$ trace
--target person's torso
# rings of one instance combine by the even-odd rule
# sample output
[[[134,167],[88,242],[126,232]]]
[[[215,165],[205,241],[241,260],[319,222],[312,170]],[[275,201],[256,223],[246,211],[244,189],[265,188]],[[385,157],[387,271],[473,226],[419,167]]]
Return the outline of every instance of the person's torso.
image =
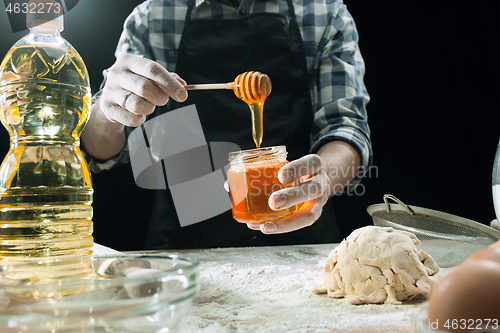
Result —
[[[184,21],[188,8],[188,0],[150,0],[148,4],[147,33],[153,59],[170,71],[175,73],[179,46],[184,26]],[[302,0],[293,0],[295,13],[302,36],[308,70],[311,72],[314,62],[318,60],[317,50],[325,35],[330,17],[336,14],[343,1],[335,0],[322,2]],[[192,19],[206,19],[221,20],[240,19],[256,13],[272,13],[287,15],[289,11],[287,0],[260,0],[250,1],[248,6],[240,7],[225,1],[211,0],[206,0],[194,8],[192,14]]]
[[[231,81],[239,74],[246,71],[260,71],[270,75],[274,88],[264,105],[264,133],[263,146],[286,145],[292,160],[306,155],[310,148],[310,133],[314,115],[309,90],[310,85],[304,44],[291,1],[285,1],[287,8],[285,14],[257,12],[244,17],[233,17],[224,20],[195,16],[195,6],[186,12],[186,22],[179,43],[176,62],[176,72],[189,83],[222,83]],[[207,247],[224,245],[229,246],[253,245],[258,241],[255,237],[267,237],[240,225],[232,219],[230,212],[188,227],[176,228],[177,223],[173,217],[172,203],[166,191],[159,191],[156,201],[156,211],[150,225],[150,244],[154,247],[177,242],[181,239],[191,242],[196,239],[196,246]],[[159,113],[164,113],[195,103],[207,143],[224,141],[237,144],[243,149],[253,148],[249,107],[230,91],[191,91],[186,102],[180,103],[171,100],[166,107],[159,108]],[[315,224],[314,228],[300,232],[302,240],[306,242],[328,241],[332,239],[322,231],[329,222]],[[323,216],[332,223],[333,214]],[[290,243],[297,242],[296,236],[290,236]],[[282,235],[284,243],[288,235]],[[180,234],[192,235],[186,238]],[[235,243],[227,242],[233,238]]]

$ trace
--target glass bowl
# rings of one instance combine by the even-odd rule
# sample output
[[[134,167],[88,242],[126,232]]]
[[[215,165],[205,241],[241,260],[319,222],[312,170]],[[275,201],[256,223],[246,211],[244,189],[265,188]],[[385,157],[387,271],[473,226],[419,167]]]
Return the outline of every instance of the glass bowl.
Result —
[[[172,333],[179,332],[183,319],[189,309],[192,300],[199,291],[199,265],[198,260],[174,255],[146,254],[112,256],[91,256],[81,259],[63,257],[4,265],[0,267],[0,332],[5,333],[99,333],[103,332]],[[50,272],[61,272],[53,267],[67,267],[68,274],[53,276]]]
[[[495,213],[497,220],[500,221],[500,141],[499,141],[494,159],[494,162],[492,176],[492,186],[493,198]]]

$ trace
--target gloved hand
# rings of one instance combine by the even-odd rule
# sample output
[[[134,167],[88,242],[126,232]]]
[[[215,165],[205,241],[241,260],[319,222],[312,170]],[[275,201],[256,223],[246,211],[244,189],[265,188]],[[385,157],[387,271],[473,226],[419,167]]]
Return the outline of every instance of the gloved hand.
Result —
[[[151,60],[138,56],[129,54],[125,54],[118,57],[116,61],[108,71],[106,82],[99,100],[101,109],[106,118],[112,122],[134,127],[142,124],[145,120],[147,115],[151,114],[154,110],[156,105],[160,106],[165,105],[168,101],[170,96],[180,102],[184,101],[187,97],[187,92],[183,86],[187,83],[176,74],[169,72],[159,64]]]
[[[157,62],[135,55],[125,54],[118,57],[116,61],[108,71],[106,82],[98,101],[92,104],[92,111],[88,122],[81,136],[81,146],[87,154],[97,160],[105,161],[120,153],[126,143],[125,126],[137,127],[144,123],[146,116],[154,112],[156,106],[165,105],[171,96],[180,103],[187,98],[187,92],[184,87],[185,83],[177,74],[169,72]]]
[[[291,162],[282,167],[278,173],[278,177],[281,183],[285,184],[295,182],[295,186],[280,190],[273,193],[269,198],[269,206],[274,210],[280,210],[299,204],[299,210],[293,215],[287,218],[274,222],[268,222],[264,224],[247,224],[248,227],[255,230],[260,230],[266,234],[276,234],[289,232],[303,228],[311,225],[320,217],[322,210],[328,199],[330,180],[326,173],[321,157],[315,154],[310,154]]]

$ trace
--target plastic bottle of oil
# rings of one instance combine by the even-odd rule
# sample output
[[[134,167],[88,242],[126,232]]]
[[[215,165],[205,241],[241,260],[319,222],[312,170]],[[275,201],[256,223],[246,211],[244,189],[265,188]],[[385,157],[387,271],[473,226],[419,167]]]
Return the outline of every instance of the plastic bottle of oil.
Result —
[[[80,55],[60,34],[63,29],[63,16],[52,17],[27,13],[27,23],[30,33],[18,41],[8,52],[0,65],[0,117],[10,136],[10,149],[0,168],[0,260],[12,262],[63,256],[66,263],[68,256],[75,256],[74,270],[81,270],[81,259],[91,254],[93,225],[91,204],[93,192],[89,170],[79,148],[80,136],[89,116],[90,98],[90,87],[87,69]],[[68,275],[68,266],[60,267],[61,275]],[[57,267],[52,267],[50,275],[57,276]]]

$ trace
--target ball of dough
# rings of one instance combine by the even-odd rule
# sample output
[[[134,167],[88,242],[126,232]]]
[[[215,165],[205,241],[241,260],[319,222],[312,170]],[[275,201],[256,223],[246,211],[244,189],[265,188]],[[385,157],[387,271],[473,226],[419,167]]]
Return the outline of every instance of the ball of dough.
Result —
[[[340,298],[345,297],[346,301],[351,304],[375,303],[400,304],[404,300],[410,300],[419,295],[428,296],[432,287],[437,280],[437,275],[439,268],[431,257],[423,251],[418,249],[420,242],[414,234],[385,227],[367,226],[354,231],[329,254],[322,274],[324,283],[322,287],[314,292],[323,292],[334,298]]]

